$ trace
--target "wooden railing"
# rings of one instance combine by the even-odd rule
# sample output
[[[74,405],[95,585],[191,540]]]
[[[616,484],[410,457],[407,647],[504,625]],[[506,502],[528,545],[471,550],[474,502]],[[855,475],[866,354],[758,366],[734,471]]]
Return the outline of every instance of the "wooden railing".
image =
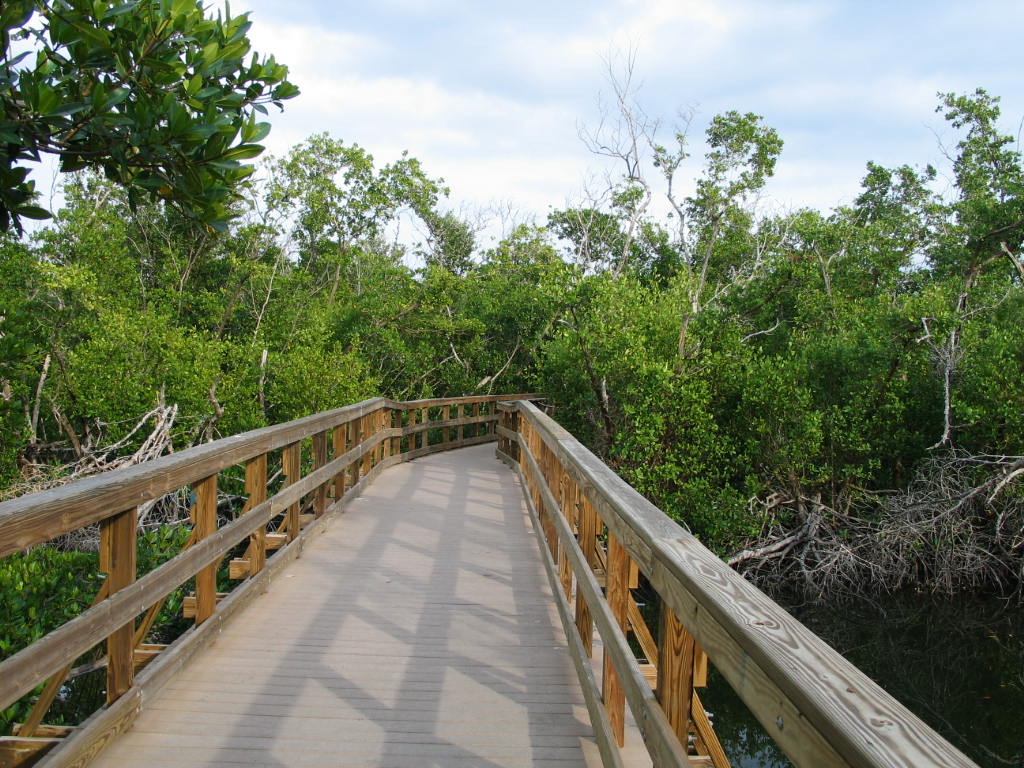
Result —
[[[193,655],[216,636],[220,624],[265,588],[276,571],[300,552],[304,541],[321,530],[325,515],[339,508],[388,466],[430,453],[495,440],[496,403],[509,397],[482,396],[398,402],[380,398],[198,446],[127,469],[93,477],[0,504],[0,558],[97,523],[100,537],[99,567],[106,578],[91,608],[0,663],[0,712],[47,682],[33,709],[12,737],[0,738],[0,766],[28,764],[45,756],[46,765],[84,765],[111,739],[130,725],[145,698],[150,697]],[[137,511],[141,505],[191,487],[191,536],[181,553],[137,579]],[[106,705],[76,728],[46,725],[45,716],[77,660],[100,644],[105,644]],[[147,636],[167,596],[193,578],[196,592],[184,600],[185,614],[194,618],[194,626],[167,647],[147,643]],[[218,526],[218,478],[225,471],[240,472],[244,466],[245,504],[233,518]],[[217,593],[217,568],[231,552],[230,577],[244,580],[226,595]],[[280,490],[268,498],[268,465],[281,467]]]
[[[852,766],[863,768],[975,766],[966,757],[760,591],[735,573],[693,536],[642,497],[569,434],[527,401],[500,405],[498,454],[519,472],[547,560],[548,571],[605,765],[619,766],[627,701],[655,766],[728,765],[695,689],[705,684],[705,654],[794,764],[801,767]],[[660,599],[659,631],[651,632],[633,596],[642,576],[644,589],[654,590]],[[595,625],[603,647],[603,663],[595,670],[590,660]],[[632,632],[646,662],[639,662],[627,639]]]

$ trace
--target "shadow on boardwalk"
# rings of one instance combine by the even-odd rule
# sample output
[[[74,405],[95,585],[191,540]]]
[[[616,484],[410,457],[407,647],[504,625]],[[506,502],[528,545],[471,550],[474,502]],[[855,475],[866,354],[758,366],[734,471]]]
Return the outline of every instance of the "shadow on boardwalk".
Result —
[[[207,766],[467,766],[584,765],[598,762],[588,719],[519,488],[512,474],[494,458],[493,444],[428,457],[390,469],[305,549],[301,558],[283,571],[265,594],[231,622],[215,646],[179,674],[142,713],[131,730],[104,753],[96,765]]]

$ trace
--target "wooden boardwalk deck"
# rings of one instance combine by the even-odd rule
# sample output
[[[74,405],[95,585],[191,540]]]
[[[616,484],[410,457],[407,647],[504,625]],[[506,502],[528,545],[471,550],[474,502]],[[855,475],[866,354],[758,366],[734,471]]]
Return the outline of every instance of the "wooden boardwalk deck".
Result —
[[[493,444],[426,457],[391,469],[357,499],[276,578],[269,590],[229,623],[216,643],[174,678],[94,766],[450,766],[595,765],[599,763],[586,710],[517,480],[494,456]]]

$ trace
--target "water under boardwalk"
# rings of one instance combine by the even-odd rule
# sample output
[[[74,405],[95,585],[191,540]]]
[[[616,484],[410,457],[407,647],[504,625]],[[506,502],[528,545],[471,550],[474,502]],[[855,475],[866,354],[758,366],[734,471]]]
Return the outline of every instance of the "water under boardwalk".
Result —
[[[333,520],[325,533],[306,544],[302,556],[278,576],[270,590],[228,623],[217,643],[180,672],[143,711],[129,732],[114,741],[94,765],[409,766],[582,765],[599,762],[589,720],[516,476],[495,458],[492,444],[421,458],[392,468]]]

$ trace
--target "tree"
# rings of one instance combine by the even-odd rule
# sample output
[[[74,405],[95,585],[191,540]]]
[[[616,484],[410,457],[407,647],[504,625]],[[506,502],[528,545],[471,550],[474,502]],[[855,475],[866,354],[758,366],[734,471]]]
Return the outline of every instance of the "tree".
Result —
[[[3,50],[0,79],[0,231],[22,230],[22,218],[49,218],[49,212],[34,203],[35,189],[28,164],[50,154],[57,157],[64,172],[90,167],[102,170],[108,178],[128,188],[132,206],[143,199],[172,201],[188,217],[223,230],[239,185],[253,170],[240,162],[260,155],[270,125],[256,120],[256,114],[299,93],[287,79],[287,67],[250,52],[248,14],[207,16],[200,0],[130,0],[126,2],[71,0],[17,0],[5,3],[0,11],[0,44]]]

